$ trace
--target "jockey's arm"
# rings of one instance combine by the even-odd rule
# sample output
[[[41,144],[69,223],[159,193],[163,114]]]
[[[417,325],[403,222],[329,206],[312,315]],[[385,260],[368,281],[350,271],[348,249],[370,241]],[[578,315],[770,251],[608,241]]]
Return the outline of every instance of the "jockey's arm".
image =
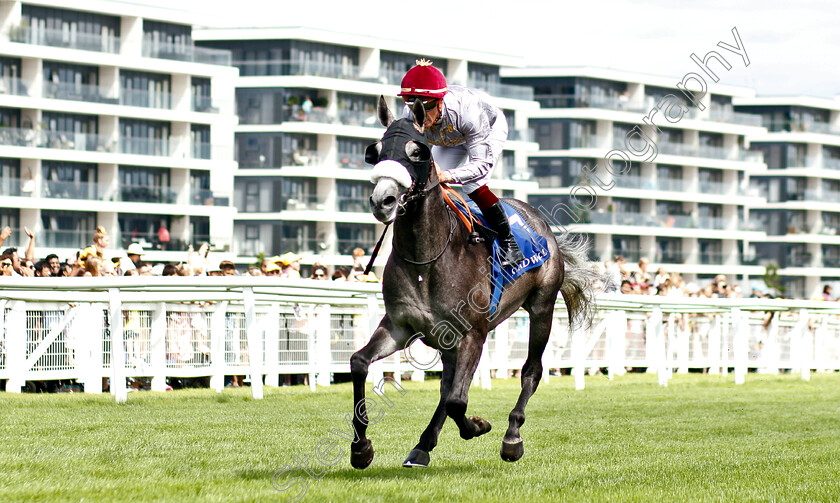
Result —
[[[507,126],[504,116],[500,110],[492,126],[487,114],[483,112],[469,117],[462,117],[464,121],[462,130],[466,139],[466,145],[468,156],[467,161],[462,165],[447,172],[453,183],[466,183],[483,178],[489,174],[498,161],[497,156],[500,155],[507,135]]]

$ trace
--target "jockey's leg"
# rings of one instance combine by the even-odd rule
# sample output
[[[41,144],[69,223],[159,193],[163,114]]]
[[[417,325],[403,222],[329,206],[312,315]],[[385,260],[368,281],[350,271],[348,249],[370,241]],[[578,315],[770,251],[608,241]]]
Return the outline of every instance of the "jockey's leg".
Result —
[[[485,184],[475,190],[469,193],[469,197],[476,203],[482,212],[491,228],[497,232],[500,246],[501,258],[501,263],[503,267],[510,267],[515,265],[524,260],[524,256],[514,238],[511,229],[508,218],[502,205],[499,200]]]

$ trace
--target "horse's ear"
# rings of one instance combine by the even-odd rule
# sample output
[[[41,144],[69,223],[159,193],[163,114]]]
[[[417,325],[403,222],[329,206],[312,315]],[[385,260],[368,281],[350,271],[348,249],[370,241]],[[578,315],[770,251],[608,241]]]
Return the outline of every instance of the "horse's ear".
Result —
[[[423,104],[421,100],[417,99],[414,102],[411,108],[415,123],[418,129],[421,134],[423,133],[426,114]]]
[[[381,146],[381,142],[377,142],[366,147],[365,151],[365,155],[364,159],[366,163],[372,165],[376,165],[379,161]]]
[[[381,123],[384,127],[388,128],[395,120],[393,115],[389,108],[383,95],[380,95],[378,102],[378,116]]]

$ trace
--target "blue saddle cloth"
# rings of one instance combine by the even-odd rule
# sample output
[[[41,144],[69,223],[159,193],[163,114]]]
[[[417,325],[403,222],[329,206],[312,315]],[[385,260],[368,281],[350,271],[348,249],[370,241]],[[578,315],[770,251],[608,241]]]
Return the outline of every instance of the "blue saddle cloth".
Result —
[[[502,269],[500,255],[500,246],[498,240],[494,241],[492,247],[492,269],[491,276],[492,290],[490,310],[491,315],[495,314],[504,287],[519,277],[525,272],[540,266],[547,260],[550,254],[545,237],[535,232],[512,206],[502,201],[514,237],[525,258],[517,265]],[[481,211],[472,200],[466,199],[475,219],[485,227],[489,227]],[[452,199],[460,209],[464,207],[458,199]]]

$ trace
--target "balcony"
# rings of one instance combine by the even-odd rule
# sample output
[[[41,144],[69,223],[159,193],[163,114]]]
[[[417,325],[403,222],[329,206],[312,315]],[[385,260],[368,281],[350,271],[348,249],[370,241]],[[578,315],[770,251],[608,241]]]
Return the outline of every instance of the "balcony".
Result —
[[[119,102],[122,105],[147,108],[166,109],[172,109],[172,97],[171,93],[157,92],[152,93],[144,90],[136,90],[123,88],[121,91]]]
[[[163,156],[169,156],[171,149],[169,139],[153,139],[134,137],[121,137],[119,140],[119,153],[128,154],[144,155]]]
[[[43,98],[111,104],[117,104],[120,100],[113,96],[111,89],[102,86],[67,83],[45,82],[43,88]]]
[[[530,101],[534,100],[533,88],[529,86],[523,86],[503,84],[498,82],[493,82],[468,80],[468,87],[474,88],[484,91],[490,95],[495,97],[506,98]]]
[[[641,258],[641,252],[639,249],[621,248],[614,248],[612,253],[614,256],[617,255],[623,256],[627,262],[632,263],[637,263]],[[604,256],[602,252],[601,256]]]
[[[600,148],[600,145],[603,139],[596,134],[583,134],[581,135],[572,135],[569,139],[569,144],[567,148],[571,149],[580,148]]]
[[[144,186],[120,184],[118,192],[118,200],[124,202],[158,203],[171,204],[176,204],[179,195],[178,191],[166,187],[154,186]]]
[[[189,45],[165,43],[153,43],[149,41],[144,41],[142,47],[142,55],[146,57],[216,65],[227,66],[231,66],[231,55],[230,51],[200,47]]]
[[[812,255],[806,252],[807,253],[792,254],[787,257],[787,267],[810,267],[814,265],[814,261]]]
[[[55,181],[43,181],[41,195],[46,198],[59,199],[104,200],[103,196],[108,187],[94,182]]]
[[[814,199],[819,200],[825,202],[836,203],[840,203],[840,192],[836,191],[823,190],[821,199]]]
[[[763,159],[763,154],[756,152],[734,148],[728,148],[716,146],[702,145],[696,147],[680,143],[668,142],[659,142],[657,147],[662,154],[676,155],[694,157],[700,157],[725,160],[734,160],[750,162],[761,162]]]
[[[240,76],[244,77],[251,76],[315,76],[345,79],[359,80],[360,70],[359,66],[351,64],[304,61],[278,60],[262,60],[260,61],[236,61],[232,64],[240,69]]]
[[[754,232],[763,231],[765,227],[764,221],[756,220],[738,220],[738,229],[742,231],[749,231]]]
[[[30,96],[26,85],[22,79],[19,78],[3,77],[0,80],[0,94],[4,94],[20,96]]]
[[[121,41],[119,37],[96,34],[80,33],[69,26],[63,29],[41,28],[37,26],[26,26],[22,24],[17,26],[13,26],[10,31],[10,38],[12,42],[48,46],[116,54],[120,52]]]

